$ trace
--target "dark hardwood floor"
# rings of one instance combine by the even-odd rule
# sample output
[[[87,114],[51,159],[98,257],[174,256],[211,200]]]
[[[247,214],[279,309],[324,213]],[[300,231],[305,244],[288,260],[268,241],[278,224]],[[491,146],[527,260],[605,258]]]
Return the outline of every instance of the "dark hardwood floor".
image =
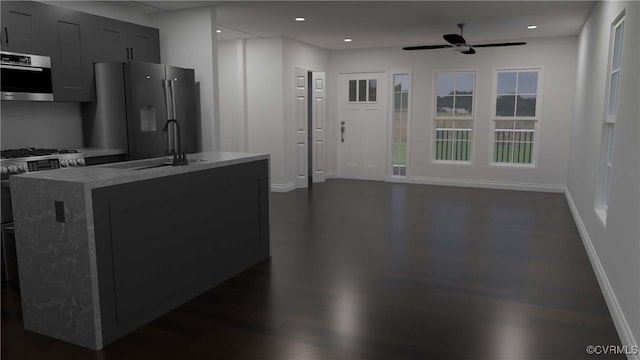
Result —
[[[331,180],[310,190],[271,195],[272,257],[99,351],[95,352],[23,330],[19,293],[9,288],[2,291],[2,359],[301,359],[459,359],[490,360],[609,359],[613,357],[586,355],[586,345],[616,345],[620,342],[563,194],[555,194],[341,180]]]

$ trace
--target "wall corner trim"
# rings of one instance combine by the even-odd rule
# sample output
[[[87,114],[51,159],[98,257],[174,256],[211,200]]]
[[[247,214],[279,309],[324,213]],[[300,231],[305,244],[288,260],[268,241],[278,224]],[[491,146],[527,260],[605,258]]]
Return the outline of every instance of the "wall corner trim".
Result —
[[[565,187],[564,194],[581,237],[584,246],[606,302],[610,313],[623,346],[631,347],[639,345],[635,338],[623,312],[613,290],[603,267],[601,263],[582,219],[578,211],[568,187]],[[628,355],[628,360],[640,360],[640,355]]]
[[[271,190],[272,192],[283,193],[295,190],[295,182],[288,182],[290,183],[282,184],[271,184]]]

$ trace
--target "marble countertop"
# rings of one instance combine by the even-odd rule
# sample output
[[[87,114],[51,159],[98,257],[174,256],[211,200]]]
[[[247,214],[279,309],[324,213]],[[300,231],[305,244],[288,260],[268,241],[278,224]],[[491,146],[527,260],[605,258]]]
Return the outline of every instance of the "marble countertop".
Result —
[[[126,154],[126,149],[106,148],[76,148],[75,150],[84,154],[85,158],[105,156],[118,155]]]
[[[269,159],[269,154],[253,153],[208,152],[186,155],[190,163],[184,166],[162,166],[171,162],[171,157],[163,157],[83,167],[71,168],[21,174],[10,177],[11,183],[27,179],[35,179],[84,184],[90,188],[95,188],[168,176],[220,167],[266,159]]]

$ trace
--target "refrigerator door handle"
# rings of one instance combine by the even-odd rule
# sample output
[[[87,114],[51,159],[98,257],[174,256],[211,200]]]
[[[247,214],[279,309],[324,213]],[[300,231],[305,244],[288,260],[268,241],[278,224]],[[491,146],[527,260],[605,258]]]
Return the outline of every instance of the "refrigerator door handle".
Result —
[[[172,119],[176,120],[176,123],[174,127],[173,137],[174,151],[176,151],[180,152],[181,150],[178,146],[179,142],[178,138],[179,134],[177,120],[176,110],[175,91],[175,87],[174,80],[167,80],[170,86],[171,94]]]
[[[170,110],[169,91],[169,81],[164,79],[163,78],[162,83],[166,113],[166,121],[167,121],[173,118],[171,108]],[[174,145],[173,137],[172,136],[173,132],[171,127],[168,127],[166,137],[167,145],[166,147],[168,150],[165,155],[170,155],[175,152]]]
[[[172,118],[177,120],[176,115],[176,106],[175,93],[175,89],[174,80],[166,80],[169,82],[171,90],[171,98],[172,114]]]

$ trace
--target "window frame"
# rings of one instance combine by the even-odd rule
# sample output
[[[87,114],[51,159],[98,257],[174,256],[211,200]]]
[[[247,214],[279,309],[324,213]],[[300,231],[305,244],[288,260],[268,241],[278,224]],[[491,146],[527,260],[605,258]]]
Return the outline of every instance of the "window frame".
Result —
[[[433,70],[432,74],[433,80],[432,91],[432,110],[430,116],[431,119],[430,134],[432,140],[430,148],[430,161],[432,164],[455,165],[464,165],[462,166],[472,165],[475,157],[476,129],[477,98],[478,88],[478,68],[467,68],[465,69],[457,69]],[[438,96],[437,92],[438,78],[438,74],[463,74],[465,73],[473,73],[472,112],[467,116],[455,116],[455,112],[453,116],[438,116],[437,111],[437,100]],[[471,135],[469,139],[470,143],[470,147],[469,160],[446,160],[436,159],[437,152],[436,131],[436,122],[440,120],[448,121],[471,121]]]
[[[490,115],[491,123],[490,128],[488,153],[489,167],[529,168],[533,169],[537,167],[539,145],[541,134],[542,102],[542,90],[544,83],[544,68],[541,66],[526,66],[522,67],[502,67],[493,69],[493,84]],[[535,116],[516,116],[517,105],[515,105],[514,112],[514,116],[496,116],[498,93],[498,73],[511,73],[530,72],[537,72],[536,104],[535,111]],[[531,163],[504,162],[497,162],[494,158],[494,148],[496,141],[496,125],[498,121],[531,121],[533,124],[533,141],[531,153]],[[518,95],[517,90],[517,81],[516,84],[516,96]]]
[[[404,179],[410,176],[411,146],[410,147],[412,121],[411,120],[412,108],[413,80],[412,69],[392,69],[388,72],[389,76],[388,81],[390,91],[389,92],[389,105],[388,116],[389,120],[388,127],[387,166],[387,171],[389,179]],[[393,175],[393,130],[394,98],[395,92],[393,91],[394,85],[394,75],[408,75],[408,88],[407,111],[407,127],[406,162],[405,175]]]
[[[377,83],[377,79],[371,79],[366,76],[361,77],[348,79],[347,84],[347,92],[346,90],[347,102],[349,104],[376,104],[379,102],[378,89],[379,84]],[[370,84],[371,80],[376,81],[376,101],[370,101],[369,99],[370,93],[369,88],[370,90]],[[350,101],[350,82],[355,80],[356,84],[356,101]],[[366,81],[365,86],[366,92],[365,96],[366,100],[362,101],[359,100],[360,90],[360,81]]]
[[[616,119],[619,107],[621,75],[623,64],[623,51],[625,23],[626,17],[624,8],[611,24],[608,54],[606,88],[604,101],[603,120],[600,149],[600,158],[598,168],[598,175],[596,189],[594,210],[602,223],[606,228],[607,216],[611,197],[613,166],[613,158],[615,151],[616,123]],[[616,91],[615,106],[613,115],[609,114],[609,108],[611,105],[612,78],[614,73],[618,73],[618,79]],[[617,42],[616,39],[616,31],[620,26],[622,29],[622,34],[619,45],[619,60],[618,66],[615,70],[613,62]]]

